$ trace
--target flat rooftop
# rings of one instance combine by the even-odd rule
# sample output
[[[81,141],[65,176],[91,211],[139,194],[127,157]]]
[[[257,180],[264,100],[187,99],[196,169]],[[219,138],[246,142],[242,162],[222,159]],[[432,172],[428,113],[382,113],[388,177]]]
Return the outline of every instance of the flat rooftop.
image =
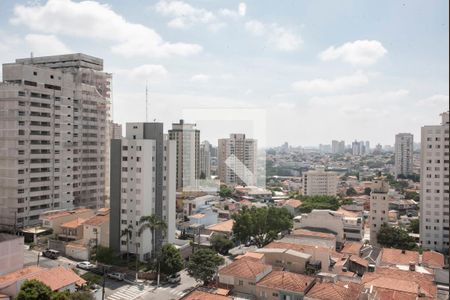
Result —
[[[80,53],[73,53],[75,54],[70,54],[47,56],[24,58],[16,59],[16,64],[27,64],[57,69],[72,68],[72,67],[79,68],[88,68],[99,71],[103,71],[103,59],[88,55]]]

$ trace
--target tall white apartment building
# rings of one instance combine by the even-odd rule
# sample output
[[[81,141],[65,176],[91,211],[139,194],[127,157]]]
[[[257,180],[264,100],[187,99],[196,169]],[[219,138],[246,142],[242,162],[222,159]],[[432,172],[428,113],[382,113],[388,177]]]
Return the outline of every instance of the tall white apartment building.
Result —
[[[105,199],[105,171],[109,162],[107,150],[109,146],[108,129],[111,75],[103,71],[103,60],[83,54],[63,55],[18,59],[13,63],[3,64],[3,81],[0,85],[0,227],[11,228],[19,228],[38,224],[40,215],[48,210],[61,209],[69,209],[78,206],[93,208],[103,207]]]
[[[345,141],[332,140],[332,153],[335,154],[341,154],[345,153]]]
[[[420,227],[420,238],[422,245],[425,249],[432,249],[443,252],[448,253],[449,249],[449,166],[449,111],[441,114],[442,120],[440,125],[431,125],[422,127],[421,132],[421,164]]]
[[[157,251],[161,246],[163,242],[173,243],[175,239],[176,211],[176,142],[168,139],[168,136],[163,134],[163,123],[126,123],[126,137],[120,140],[112,140],[111,149],[111,192],[110,233],[110,247],[116,252],[128,252],[138,254],[141,260],[147,260],[151,255],[154,241]],[[151,230],[146,230],[139,237],[140,217],[154,215],[165,221],[168,227],[166,233],[159,231],[153,236]],[[123,234],[127,229],[132,231],[132,236],[128,240],[129,244],[127,245],[127,236]]]
[[[198,179],[200,174],[200,159],[199,155],[200,141],[200,131],[195,128],[196,124],[189,124],[184,122],[184,120],[180,120],[179,123],[173,123],[172,128],[169,132],[169,138],[176,141],[177,149],[176,154],[177,158],[176,179],[176,183],[177,189],[184,188],[196,187],[196,179]]]
[[[338,178],[336,172],[328,172],[323,169],[314,170],[308,171],[303,174],[303,191],[304,195],[311,196],[320,196],[324,195],[329,196],[336,196],[337,192]]]
[[[388,182],[383,178],[375,178],[372,185],[372,189],[370,197],[370,211],[369,215],[370,235],[370,244],[374,245],[378,245],[377,240],[377,234],[382,224],[388,223],[389,205],[390,196],[389,193],[390,186]]]
[[[407,133],[400,133],[395,136],[395,176],[404,175],[409,175],[413,173],[413,145],[414,143],[413,138],[413,134]]]
[[[366,154],[366,146],[364,142],[363,141],[359,141],[359,142],[355,140],[352,144],[352,154],[355,156],[361,156]]]
[[[218,141],[218,171],[220,182],[229,185],[242,185],[244,184],[248,186],[256,184],[257,177],[256,173],[257,155],[257,140],[246,138],[245,134],[230,134],[230,138],[220,139]]]
[[[202,177],[202,174],[206,179],[211,177],[211,144],[207,141],[203,141],[200,145],[200,177]]]

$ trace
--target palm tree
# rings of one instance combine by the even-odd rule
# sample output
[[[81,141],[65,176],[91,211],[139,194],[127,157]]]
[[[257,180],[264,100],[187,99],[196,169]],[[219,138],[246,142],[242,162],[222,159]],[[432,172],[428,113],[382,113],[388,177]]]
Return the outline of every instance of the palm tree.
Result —
[[[142,216],[140,219],[139,224],[140,222],[139,234],[142,234],[145,230],[150,229],[152,232],[152,256],[155,257],[156,245],[156,240],[155,236],[156,230],[161,230],[165,231],[167,229],[167,225],[165,221],[161,220],[158,216],[154,215],[146,216]]]
[[[121,237],[126,236],[127,250],[127,265],[129,262],[129,242],[132,237],[133,233],[133,227],[130,223],[130,225],[122,231]]]

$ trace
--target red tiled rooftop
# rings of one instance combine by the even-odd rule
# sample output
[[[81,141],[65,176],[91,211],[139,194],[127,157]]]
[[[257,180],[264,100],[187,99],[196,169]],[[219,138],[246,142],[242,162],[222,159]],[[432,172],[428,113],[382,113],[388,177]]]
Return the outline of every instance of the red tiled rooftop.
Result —
[[[295,208],[297,208],[301,206],[302,204],[303,203],[299,200],[295,199],[290,199],[286,200],[283,204],[283,206],[289,206]]]
[[[78,208],[80,209],[76,209],[69,211],[63,211],[52,213],[45,214],[41,216],[41,219],[49,220],[53,220],[58,218],[67,216],[72,215],[74,215],[86,212],[91,210],[92,209],[82,208]]]
[[[359,255],[361,249],[363,245],[362,243],[346,243],[341,251],[342,253],[346,254],[350,254]]]
[[[234,220],[227,220],[227,221],[212,225],[207,227],[208,230],[219,232],[227,233],[231,233],[234,224]]]
[[[292,231],[291,235],[296,236],[312,237],[316,237],[326,239],[335,239],[335,236],[332,234],[328,233],[318,232],[302,229],[297,229]]]
[[[408,265],[409,263],[413,263],[417,265],[419,262],[419,252],[397,249],[387,248],[383,248],[382,251],[381,263],[383,264],[398,265]]]
[[[317,283],[307,292],[306,296],[310,298],[324,300],[357,300],[363,288],[363,285],[351,282],[345,282],[339,281],[335,283],[330,282],[322,283]]]
[[[83,224],[86,220],[82,218],[76,218],[76,219],[69,221],[60,225],[61,227],[74,229],[78,227]]]
[[[362,266],[367,267],[368,267],[368,261],[356,255],[351,255],[349,259],[354,262]]]
[[[267,287],[267,288],[279,290],[288,291],[299,293],[304,292],[307,287],[314,281],[313,277],[295,273],[282,271],[272,271],[257,283],[257,286]]]
[[[27,278],[28,280],[34,279],[38,280],[50,287],[54,291],[73,284],[80,286],[85,285],[86,281],[80,277],[73,271],[60,266],[61,267],[57,267],[50,269],[45,269],[38,273],[36,273]]]
[[[105,215],[97,215],[92,217],[88,219],[84,222],[84,225],[98,226],[106,222],[109,222],[109,214]]]
[[[422,255],[422,264],[427,265],[425,266],[432,267],[443,268],[445,265],[444,255],[440,253],[433,251],[424,251]]]
[[[231,298],[226,296],[220,295],[198,290],[196,290],[181,298],[184,300],[230,300]]]
[[[248,257],[243,257],[240,259],[236,260],[227,266],[219,270],[219,275],[228,275],[237,277],[242,278],[251,279],[255,279],[257,275],[262,273],[272,268],[271,266],[264,264],[260,260]]]

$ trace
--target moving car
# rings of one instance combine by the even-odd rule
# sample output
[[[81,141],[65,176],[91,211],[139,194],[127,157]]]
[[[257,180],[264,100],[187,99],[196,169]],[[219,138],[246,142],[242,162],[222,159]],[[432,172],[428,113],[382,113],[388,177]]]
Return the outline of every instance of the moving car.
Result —
[[[45,257],[52,259],[57,259],[59,257],[60,253],[59,251],[50,249],[46,249],[46,250],[42,252],[42,255]]]
[[[96,266],[93,264],[87,261],[84,261],[76,264],[77,268],[83,269],[86,270],[90,270],[95,268]]]
[[[179,273],[178,273],[171,275],[167,277],[167,280],[168,282],[173,284],[178,283],[181,281],[181,278]]]
[[[106,275],[110,278],[115,279],[120,281],[124,280],[125,275],[124,273],[114,272],[113,273],[109,273]]]

